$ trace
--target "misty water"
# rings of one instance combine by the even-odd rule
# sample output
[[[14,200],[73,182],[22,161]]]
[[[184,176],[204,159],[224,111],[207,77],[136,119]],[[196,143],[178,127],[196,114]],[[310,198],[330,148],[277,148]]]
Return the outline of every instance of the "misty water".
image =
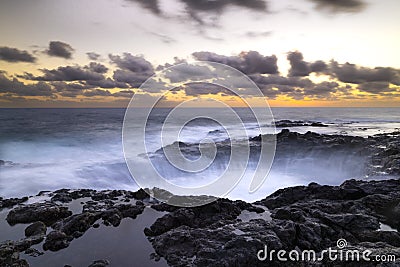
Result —
[[[1,123],[0,134],[0,157],[5,163],[0,169],[0,196],[6,197],[34,195],[43,190],[53,190],[61,188],[80,188],[137,190],[138,188],[125,163],[122,142],[122,129],[125,109],[1,109],[0,116]],[[339,184],[348,178],[363,178],[362,160],[345,154],[339,154],[324,158],[313,152],[297,151],[289,154],[285,158],[273,163],[269,176],[259,190],[253,194],[248,194],[251,172],[246,173],[236,188],[226,196],[230,198],[251,201],[262,198],[280,188],[317,182],[323,184]],[[274,120],[296,120],[319,121],[330,127],[293,127],[289,130],[304,133],[310,130],[319,133],[364,136],[395,131],[400,128],[399,108],[272,108]],[[247,136],[237,129],[241,126],[233,124],[222,125],[202,119],[192,121],[183,128],[177,139],[188,144],[197,143],[206,138],[219,142],[230,137],[231,142],[241,143],[249,137],[257,136],[260,132],[260,128],[270,133],[276,132],[269,119],[257,123],[246,109],[237,109],[243,118]],[[220,173],[224,171],[224,162],[216,162],[201,174],[186,175],[158,161],[156,168],[174,184],[190,187],[205,184],[217,178]],[[160,140],[160,130],[164,119],[170,109],[155,109],[147,122],[146,135],[146,144],[149,153],[154,153],[163,146]],[[170,125],[165,131],[179,132],[181,125]],[[249,161],[249,169],[255,164]],[[215,109],[216,113],[225,111]],[[225,130],[229,131],[231,135],[227,135]],[[139,114],[142,109],[136,109]],[[195,109],[189,112],[197,113]],[[282,129],[276,128],[277,133]]]

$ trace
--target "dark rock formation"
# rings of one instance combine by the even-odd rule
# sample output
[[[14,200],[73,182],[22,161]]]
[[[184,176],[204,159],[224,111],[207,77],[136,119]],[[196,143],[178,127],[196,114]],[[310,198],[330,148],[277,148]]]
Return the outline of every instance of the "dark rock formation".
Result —
[[[255,254],[266,245],[271,249],[284,249],[289,251],[294,249],[305,250],[313,249],[317,252],[330,247],[335,247],[338,239],[343,238],[360,249],[365,246],[372,247],[375,254],[382,253],[391,253],[400,256],[400,233],[392,231],[379,231],[380,223],[384,223],[395,229],[400,230],[399,220],[400,186],[400,180],[374,181],[364,181],[348,180],[340,186],[324,186],[313,183],[308,186],[301,186],[283,189],[252,205],[226,200],[221,200],[199,208],[182,208],[176,209],[159,219],[149,228],[145,232],[159,256],[165,257],[171,266],[268,266],[267,262],[260,262]],[[240,212],[245,209],[260,212],[259,205],[267,207],[271,211],[272,221],[257,219],[244,222],[237,218]],[[274,261],[270,266],[279,266],[280,262]],[[383,249],[376,244],[384,243]]]
[[[0,209],[5,208],[10,208],[18,204],[20,204],[27,201],[29,197],[17,198],[4,199],[0,197]]]
[[[284,120],[280,120],[274,122],[275,127],[285,128],[292,127],[299,127],[303,126],[314,127],[327,127],[329,126],[320,122],[306,121],[298,121]]]
[[[105,267],[109,265],[110,264],[108,260],[97,260],[95,261],[87,267]]]
[[[28,205],[20,206],[10,211],[6,218],[8,223],[12,225],[19,223],[31,223],[35,222],[40,221],[44,223],[48,226],[61,219],[72,215],[72,212],[68,210],[68,208],[59,205],[51,202],[45,202],[43,203],[36,203]]]
[[[47,228],[45,224],[43,222],[39,221],[28,226],[25,230],[25,236],[28,237],[34,236],[37,235],[45,235],[47,230]]]
[[[1,243],[0,244],[0,266],[9,267],[27,267],[30,265],[24,259],[20,259],[20,257],[19,252],[14,243],[14,242],[10,241],[6,241]]]

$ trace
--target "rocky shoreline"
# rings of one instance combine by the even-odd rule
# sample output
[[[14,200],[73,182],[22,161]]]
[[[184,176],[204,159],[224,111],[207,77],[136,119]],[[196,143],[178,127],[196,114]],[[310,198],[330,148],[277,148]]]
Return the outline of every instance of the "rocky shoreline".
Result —
[[[205,206],[190,208],[180,208],[164,204],[152,199],[142,189],[136,192],[122,191],[68,190],[64,189],[52,192],[42,192],[37,196],[47,196],[48,200],[27,204],[27,199],[1,200],[1,209],[9,209],[6,219],[10,225],[23,224],[25,237],[19,240],[3,241],[0,245],[0,266],[29,266],[28,261],[20,257],[23,253],[39,258],[49,251],[61,251],[83,236],[90,228],[95,229],[102,225],[109,227],[117,227],[127,218],[134,220],[140,217],[146,207],[166,213],[142,229],[155,251],[148,255],[149,263],[164,258],[170,266],[289,266],[275,260],[271,262],[260,262],[255,254],[266,245],[271,249],[280,250],[313,250],[319,252],[330,247],[335,247],[338,239],[343,238],[356,249],[362,250],[368,248],[375,254],[393,255],[400,259],[400,180],[393,180],[369,181],[349,180],[339,186],[329,186],[313,183],[306,186],[299,186],[279,190],[266,198],[254,203],[221,199]],[[73,213],[68,207],[69,203],[82,200],[82,212]],[[113,263],[108,258],[99,259],[90,266],[105,266]],[[304,266],[329,264],[329,262],[302,262]],[[378,263],[358,262],[356,266],[376,266]],[[344,262],[331,264],[331,266],[343,266]],[[41,248],[32,248],[39,243]]]
[[[293,150],[310,147],[322,155],[337,152],[364,156],[368,174],[381,173],[395,175],[397,179],[363,181],[354,179],[346,181],[339,186],[320,185],[316,183],[282,189],[254,203],[221,199],[203,206],[191,208],[180,208],[161,203],[142,190],[135,192],[120,190],[99,191],[88,189],[63,189],[51,192],[40,192],[37,196],[9,199],[0,198],[0,213],[4,218],[0,225],[2,231],[12,237],[0,242],[0,266],[43,266],[40,262],[47,255],[54,256],[53,266],[69,266],[70,262],[63,262],[57,257],[72,248],[81,240],[88,236],[102,235],[104,229],[121,229],[125,222],[142,222],[134,226],[143,236],[140,246],[151,245],[149,252],[130,253],[147,261],[146,266],[160,265],[179,266],[400,266],[400,181],[397,177],[400,173],[400,133],[378,135],[367,138],[335,135],[323,135],[310,132],[303,134],[283,130],[277,136],[278,145],[277,160],[283,160],[285,149]],[[397,262],[339,262],[326,259],[322,261],[280,262],[277,258],[267,261],[260,261],[256,254],[267,245],[269,249],[302,251],[311,249],[319,253],[325,249],[336,247],[338,239],[344,239],[349,243],[345,249],[371,250],[373,255],[395,255]],[[78,266],[119,266],[106,254],[95,258],[88,257]],[[261,137],[255,137],[250,140],[254,149],[258,147]],[[150,189],[151,194],[169,194],[161,189]],[[121,249],[128,245],[117,242]],[[127,235],[128,240],[140,237]]]

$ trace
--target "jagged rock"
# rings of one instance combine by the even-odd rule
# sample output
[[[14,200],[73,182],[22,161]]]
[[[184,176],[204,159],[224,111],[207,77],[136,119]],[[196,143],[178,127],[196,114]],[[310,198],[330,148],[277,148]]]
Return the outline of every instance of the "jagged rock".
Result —
[[[43,244],[43,248],[44,250],[57,251],[64,248],[68,247],[71,240],[64,232],[58,231],[51,231],[46,237],[45,243]]]
[[[93,263],[88,266],[89,267],[104,267],[109,265],[111,263],[107,260],[103,260],[105,259],[101,260],[97,260],[93,262]]]
[[[48,226],[61,219],[69,216],[73,213],[67,208],[51,202],[45,202],[43,203],[37,203],[21,206],[15,208],[9,212],[6,219],[9,224],[12,225],[19,223],[30,223],[40,221],[44,223]]]
[[[42,252],[34,248],[27,248],[29,249],[25,250],[25,254],[29,255],[33,257],[37,257],[42,255],[45,253],[43,252]]]
[[[306,121],[298,121],[284,120],[280,120],[274,122],[275,127],[297,127],[302,126],[321,127],[328,127],[328,125],[326,125],[320,122]]]
[[[4,199],[0,197],[0,209],[5,208],[10,208],[14,206],[22,203],[27,201],[29,197],[17,198]]]
[[[22,259],[20,259],[19,251],[15,245],[14,242],[10,241],[6,241],[1,243],[0,244],[0,266],[9,267],[28,267],[29,265],[26,260]]]
[[[47,228],[45,224],[43,222],[39,221],[28,226],[25,230],[25,236],[28,237],[36,235],[45,235],[47,230]]]
[[[389,247],[396,249],[400,248],[400,233],[393,231],[379,231],[379,223],[383,222],[394,228],[398,227],[398,218],[400,195],[400,180],[366,181],[349,180],[338,186],[324,186],[314,183],[307,186],[301,186],[283,189],[276,192],[255,204],[264,206],[270,209],[272,220],[255,219],[245,222],[237,220],[238,212],[246,208],[242,203],[226,200],[220,200],[212,204],[206,205],[202,208],[182,208],[174,209],[159,219],[149,228],[145,229],[145,233],[155,249],[157,255],[165,258],[171,266],[269,266],[264,262],[259,262],[255,254],[266,245],[271,249],[300,250],[307,250],[312,249],[319,252],[330,247],[335,247],[338,239],[343,238],[352,244],[384,243]],[[170,210],[166,205],[155,205],[155,209]],[[279,262],[272,261],[271,266],[287,266]],[[377,254],[385,250],[378,247],[373,252]],[[220,210],[223,215],[218,216]]]
[[[58,222],[53,225],[53,228],[62,232],[69,236],[78,233],[83,233],[87,231],[101,216],[101,213],[96,213],[84,212],[80,214],[73,215],[63,220]]]

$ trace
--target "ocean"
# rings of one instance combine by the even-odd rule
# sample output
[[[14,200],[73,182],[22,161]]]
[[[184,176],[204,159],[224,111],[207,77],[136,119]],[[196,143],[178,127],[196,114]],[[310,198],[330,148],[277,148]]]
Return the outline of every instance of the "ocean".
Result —
[[[125,109],[0,109],[0,160],[6,162],[0,168],[0,197],[13,197],[37,194],[39,191],[66,188],[116,189],[137,190],[138,188],[125,163],[122,141],[122,131]],[[400,108],[271,108],[275,121],[288,120],[319,121],[329,127],[315,127],[307,126],[291,127],[290,130],[302,133],[312,131],[320,133],[362,136],[366,137],[373,134],[393,132],[400,129]],[[230,198],[251,201],[260,199],[280,188],[314,182],[325,184],[339,184],[346,179],[355,178],[362,178],[350,170],[342,169],[336,164],[331,170],[314,168],[296,169],[273,166],[265,182],[255,194],[249,194],[244,183],[239,185],[226,196]],[[192,121],[180,130],[181,125],[169,126],[180,129],[179,141],[187,143],[197,143],[207,137],[219,142],[227,138],[238,141],[245,139],[242,131],[234,131],[240,126],[233,124],[222,125],[231,131],[228,137],[222,126],[214,122],[200,119]],[[154,152],[161,148],[160,131],[163,122],[170,109],[154,109],[147,123],[146,138],[149,152]],[[281,131],[271,127],[271,119],[256,123],[253,117],[244,109],[235,109],[242,116],[248,137],[258,136],[261,128],[271,133]],[[202,177],[170,173],[166,173],[174,183],[186,186],[195,185],[202,182]],[[205,172],[208,176],[212,176],[214,172]],[[224,112],[215,108],[215,113]],[[208,177],[203,177],[205,182],[209,181]],[[195,109],[189,112],[197,113]],[[165,129],[173,131],[178,129]],[[136,109],[140,113],[142,109]]]

